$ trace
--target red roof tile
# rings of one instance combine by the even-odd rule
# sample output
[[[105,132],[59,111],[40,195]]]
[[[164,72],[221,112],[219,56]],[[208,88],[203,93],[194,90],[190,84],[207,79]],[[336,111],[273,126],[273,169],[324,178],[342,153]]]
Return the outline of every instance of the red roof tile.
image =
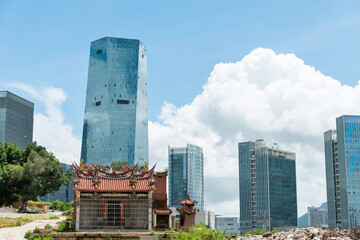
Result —
[[[149,192],[154,190],[156,189],[152,189],[149,183],[149,179],[138,179],[134,189],[130,186],[129,179],[100,179],[100,183],[98,187],[99,188],[95,190],[93,184],[93,180],[91,179],[83,178],[79,178],[80,182],[79,182],[77,190],[81,192],[136,192]]]

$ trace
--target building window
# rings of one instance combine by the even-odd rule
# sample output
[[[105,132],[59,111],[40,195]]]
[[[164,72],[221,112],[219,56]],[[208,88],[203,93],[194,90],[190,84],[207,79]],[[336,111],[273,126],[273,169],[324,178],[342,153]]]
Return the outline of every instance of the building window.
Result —
[[[102,52],[102,50],[97,50],[97,54],[101,54]]]
[[[122,100],[118,99],[117,102],[119,104],[129,104],[129,100]]]
[[[100,106],[101,105],[101,101],[99,101],[95,103],[95,106]]]

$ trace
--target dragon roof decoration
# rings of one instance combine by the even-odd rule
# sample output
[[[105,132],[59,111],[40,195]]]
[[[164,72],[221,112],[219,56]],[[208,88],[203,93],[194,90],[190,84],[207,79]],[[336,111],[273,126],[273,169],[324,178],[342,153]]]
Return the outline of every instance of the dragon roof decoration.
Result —
[[[82,160],[79,165],[73,161],[72,165],[74,168],[74,177],[85,178],[91,178],[114,179],[128,179],[132,178],[141,179],[146,179],[151,177],[154,171],[156,164],[149,170],[148,164],[145,160],[145,166],[139,166],[136,164],[135,166],[127,165],[122,165],[118,167],[114,168],[107,165],[95,164],[85,165]]]

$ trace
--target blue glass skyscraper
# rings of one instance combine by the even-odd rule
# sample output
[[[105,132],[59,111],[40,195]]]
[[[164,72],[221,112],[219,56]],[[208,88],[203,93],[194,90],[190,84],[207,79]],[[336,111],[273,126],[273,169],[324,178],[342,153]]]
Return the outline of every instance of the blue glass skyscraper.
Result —
[[[341,227],[345,229],[360,226],[360,165],[360,116],[353,116],[345,115],[340,117],[336,118],[336,130],[330,130],[324,133],[325,158],[326,170],[327,201],[328,209],[328,216],[329,228]]]
[[[118,38],[107,37],[91,42],[85,110],[82,144],[81,158],[87,163],[109,164],[114,161],[126,160],[131,164],[138,164],[143,165],[145,160],[148,161],[148,124],[147,101],[147,78],[146,49],[145,45],[138,40]]]
[[[278,227],[293,226],[297,226],[297,206],[296,183],[296,174],[295,153],[281,150],[278,149],[276,145],[272,148],[266,147],[264,140],[258,140],[255,142],[243,142],[238,144],[239,162],[239,182],[240,204],[240,229],[241,233],[245,233],[254,229],[265,229],[270,230]]]
[[[181,207],[179,200],[183,200],[186,199],[189,193],[191,200],[195,200],[199,203],[195,207],[201,210],[204,210],[204,179],[203,150],[199,147],[188,143],[186,148],[174,148],[168,147],[169,161],[169,206],[174,206]]]

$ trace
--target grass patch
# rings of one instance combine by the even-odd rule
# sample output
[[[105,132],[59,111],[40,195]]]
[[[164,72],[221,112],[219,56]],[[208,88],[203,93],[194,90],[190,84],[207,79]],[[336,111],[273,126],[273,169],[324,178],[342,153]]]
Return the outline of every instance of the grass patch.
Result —
[[[23,225],[28,222],[31,220],[25,220],[21,218],[15,219],[17,218],[12,218],[0,217],[0,228],[15,227]]]
[[[49,218],[50,220],[59,219],[59,216],[50,216]]]

